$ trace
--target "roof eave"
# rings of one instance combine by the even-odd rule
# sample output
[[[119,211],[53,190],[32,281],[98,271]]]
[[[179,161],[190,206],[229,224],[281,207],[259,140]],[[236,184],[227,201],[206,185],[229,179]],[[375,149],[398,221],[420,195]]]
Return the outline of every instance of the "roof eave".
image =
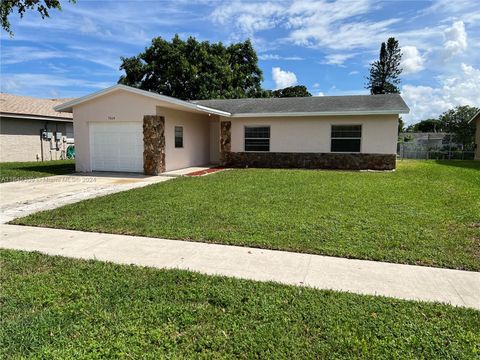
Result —
[[[369,115],[394,115],[405,114],[409,113],[409,110],[403,109],[402,110],[373,110],[351,111],[340,111],[318,112],[287,112],[265,113],[235,113],[230,116],[232,117],[289,117],[312,116],[336,116]]]
[[[73,122],[73,118],[63,117],[59,117],[39,115],[25,114],[12,113],[8,113],[0,112],[0,117],[13,118],[29,119],[33,120],[54,121],[69,122]]]
[[[115,85],[110,87],[85,96],[84,96],[54,107],[54,111],[65,112],[73,112],[73,106],[89,101],[117,90],[122,90],[148,97],[186,108],[192,110],[219,115],[230,116],[230,113],[223,111],[192,103],[186,101],[163,95],[120,84]]]
[[[468,123],[470,123],[477,119],[479,116],[480,118],[480,109],[469,121]]]

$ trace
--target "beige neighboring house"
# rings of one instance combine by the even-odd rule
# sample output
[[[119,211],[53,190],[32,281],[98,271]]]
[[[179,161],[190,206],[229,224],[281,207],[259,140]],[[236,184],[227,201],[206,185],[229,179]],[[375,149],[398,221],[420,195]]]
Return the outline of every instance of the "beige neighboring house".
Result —
[[[71,99],[44,99],[0,93],[0,162],[44,161],[61,159],[68,145],[73,143],[73,120],[72,114],[54,111],[54,107]]]
[[[66,103],[56,107],[57,111],[72,113],[75,130],[76,169],[81,172],[108,171],[142,172],[152,174],[193,166],[212,164],[235,167],[362,169],[388,170],[395,169],[399,114],[408,113],[409,109],[399,94],[382,95],[334,96],[295,98],[242,99],[222,100],[186,101],[122,85],[116,85],[106,89]]]
[[[474,123],[476,128],[475,139],[475,152],[474,159],[476,160],[480,160],[480,109],[473,117],[473,118],[469,121]]]

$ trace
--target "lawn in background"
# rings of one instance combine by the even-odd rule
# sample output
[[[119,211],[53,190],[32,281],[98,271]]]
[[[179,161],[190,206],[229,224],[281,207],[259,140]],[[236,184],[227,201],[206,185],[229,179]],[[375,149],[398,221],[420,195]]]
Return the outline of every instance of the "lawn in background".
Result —
[[[404,161],[399,161],[396,172],[371,172],[257,169],[230,170],[203,177],[177,179],[159,184],[93,199],[16,220],[13,223],[101,232],[138,235],[259,247],[363,259],[473,270],[480,270],[480,162],[468,161]]]
[[[160,270],[92,261],[83,261],[23,252],[0,250],[2,315],[0,319],[0,358],[144,358],[240,358],[360,358],[473,359],[480,355],[480,312],[446,305],[415,302],[251,281],[209,276],[178,270]]]
[[[56,161],[34,162],[12,162],[0,163],[0,183],[36,178],[73,173],[75,170],[74,160],[54,160]]]

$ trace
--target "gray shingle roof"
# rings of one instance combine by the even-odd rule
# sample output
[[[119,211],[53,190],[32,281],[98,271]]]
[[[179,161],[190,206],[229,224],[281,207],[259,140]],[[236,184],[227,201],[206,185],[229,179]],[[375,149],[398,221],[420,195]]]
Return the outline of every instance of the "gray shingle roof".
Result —
[[[394,112],[401,113],[409,113],[409,108],[399,94],[387,94],[383,95],[363,95],[341,96],[324,96],[289,98],[267,98],[245,99],[207,100],[191,101],[194,103],[211,108],[228,112],[232,114],[295,113],[347,113],[351,112],[370,113]]]

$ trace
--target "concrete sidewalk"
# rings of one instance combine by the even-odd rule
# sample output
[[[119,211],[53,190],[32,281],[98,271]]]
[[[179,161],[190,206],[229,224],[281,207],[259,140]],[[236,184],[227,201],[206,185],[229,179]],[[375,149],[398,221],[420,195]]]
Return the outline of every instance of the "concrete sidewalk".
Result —
[[[9,225],[0,225],[1,232],[0,247],[5,248],[40,252],[51,255],[59,255],[76,258],[92,259],[160,268],[175,268],[192,270],[208,274],[215,274],[262,281],[275,281],[281,283],[352,292],[362,294],[380,295],[404,299],[442,302],[454,305],[480,309],[480,273],[445,269],[348,259],[252,248],[120,235],[92,233],[76,231]]]

